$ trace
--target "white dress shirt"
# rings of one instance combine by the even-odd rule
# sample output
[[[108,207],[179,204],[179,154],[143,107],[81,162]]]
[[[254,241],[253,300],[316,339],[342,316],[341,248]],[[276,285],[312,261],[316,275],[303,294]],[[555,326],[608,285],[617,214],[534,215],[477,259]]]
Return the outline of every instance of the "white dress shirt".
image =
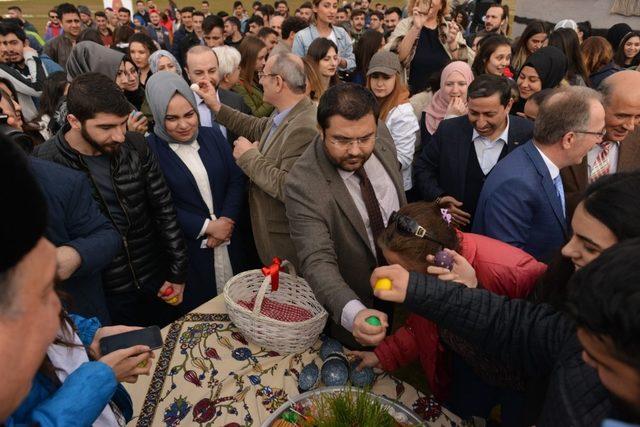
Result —
[[[619,157],[619,150],[620,142],[616,141],[610,141],[609,151],[607,156],[609,161],[609,174],[613,174],[617,172],[617,165]],[[587,153],[587,163],[588,167],[587,176],[590,177],[596,160],[598,156],[602,150],[601,144],[597,144]]]
[[[202,98],[200,98],[198,94],[194,92],[198,109],[200,120],[200,126],[207,127],[212,127],[212,112],[206,104]],[[223,126],[216,121],[224,137],[227,138],[227,129]],[[216,95],[218,103],[220,103],[219,95],[216,90]]]
[[[552,181],[556,179],[556,178],[560,173],[560,169],[541,151],[538,146],[534,144],[534,146],[538,151],[542,157],[543,160],[549,172]]]
[[[189,170],[194,178],[199,192],[209,211],[210,219],[205,219],[202,227],[197,239],[204,237],[210,220],[216,220],[214,209],[212,191],[207,171],[198,152],[200,148],[199,144],[197,140],[190,143],[169,143],[170,147],[176,154]],[[228,242],[214,248],[214,267],[217,289],[219,294],[221,294],[223,286],[233,275],[232,269],[228,252]],[[206,249],[206,237],[201,243],[201,248]]]
[[[417,132],[420,128],[418,120],[413,112],[411,104],[407,102],[396,107],[389,112],[385,122],[393,139],[396,149],[398,161],[401,165],[401,170],[403,177],[404,190],[407,191],[412,188],[412,165],[416,147]]]
[[[507,124],[504,130],[495,140],[491,140],[488,138],[480,135],[474,127],[472,138],[479,164],[485,176],[487,175],[497,163],[504,146],[508,143],[509,121],[507,117]]]
[[[398,210],[400,206],[398,195],[393,181],[380,161],[373,153],[364,165],[365,171],[372,185],[381,210],[381,214],[385,227],[392,212]],[[338,171],[348,190],[365,225],[371,251],[375,255],[375,242],[371,228],[368,213],[360,189],[360,178],[353,172],[349,172],[339,169]],[[356,316],[361,310],[367,308],[358,300],[351,300],[344,306],[341,316],[341,325],[351,332],[353,328],[353,322]]]

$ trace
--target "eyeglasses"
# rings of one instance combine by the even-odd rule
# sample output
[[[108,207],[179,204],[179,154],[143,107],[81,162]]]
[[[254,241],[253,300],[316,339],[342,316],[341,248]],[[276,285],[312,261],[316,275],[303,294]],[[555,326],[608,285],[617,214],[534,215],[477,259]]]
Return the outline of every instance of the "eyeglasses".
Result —
[[[58,16],[56,15],[49,15],[49,18],[52,19],[58,19]]]
[[[401,214],[394,210],[389,218],[389,224],[395,223],[397,228],[401,231],[420,238],[429,240],[440,245],[443,249],[446,245],[428,233],[426,229],[418,224],[414,219],[408,216]]]
[[[574,133],[578,133],[592,135],[599,137],[601,139],[603,139],[606,134],[606,129],[604,129],[598,132],[592,131],[574,131]]]
[[[272,77],[281,76],[278,74],[266,73],[262,72],[258,72],[257,75],[258,75],[258,79],[262,79],[264,77]]]
[[[375,133],[362,137],[358,138],[327,137],[327,140],[334,145],[339,147],[345,149],[349,148],[355,144],[362,148],[367,146],[372,143],[375,139]]]

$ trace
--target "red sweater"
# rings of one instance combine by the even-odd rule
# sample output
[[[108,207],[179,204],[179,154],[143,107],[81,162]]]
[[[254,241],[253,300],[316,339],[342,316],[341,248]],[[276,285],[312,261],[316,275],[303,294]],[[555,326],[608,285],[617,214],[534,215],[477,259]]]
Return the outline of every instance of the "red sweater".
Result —
[[[478,281],[484,288],[494,293],[512,298],[524,298],[529,294],[537,280],[546,270],[546,265],[519,249],[497,240],[477,234],[459,232],[458,236],[461,241],[460,254],[468,260],[475,270]],[[420,316],[411,314],[403,326],[386,339],[374,350],[383,369],[388,372],[393,371],[419,358],[431,390],[438,399],[446,399],[451,377],[446,351],[440,340],[438,328],[436,324]]]

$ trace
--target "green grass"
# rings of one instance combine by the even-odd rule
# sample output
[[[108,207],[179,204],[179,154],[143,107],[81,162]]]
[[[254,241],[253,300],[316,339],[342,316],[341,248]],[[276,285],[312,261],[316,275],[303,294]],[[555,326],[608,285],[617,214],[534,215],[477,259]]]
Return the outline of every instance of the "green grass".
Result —
[[[0,12],[5,15],[9,6],[16,5],[22,9],[26,19],[35,25],[39,33],[43,34],[48,15],[48,11],[64,0],[59,1],[43,0],[24,0],[12,1],[0,0]],[[222,10],[230,12],[233,4],[234,0],[209,0],[211,12],[216,12]],[[93,0],[65,0],[77,4],[87,5],[93,12],[103,9],[103,3]],[[193,6],[199,9],[201,4],[200,0],[192,0],[184,1],[176,0],[179,7],[189,6]],[[306,0],[288,0],[291,11],[292,11]],[[390,5],[399,6],[403,4],[403,0],[388,0],[385,4]],[[155,1],[156,5],[163,10],[169,5],[166,1]],[[250,8],[254,0],[242,0],[246,8]],[[262,0],[273,5],[273,0]]]

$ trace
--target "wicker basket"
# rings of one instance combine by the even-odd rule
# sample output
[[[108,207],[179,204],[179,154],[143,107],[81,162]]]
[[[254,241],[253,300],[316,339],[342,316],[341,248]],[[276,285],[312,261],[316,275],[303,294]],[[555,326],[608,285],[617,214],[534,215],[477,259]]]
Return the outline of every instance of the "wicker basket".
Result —
[[[290,274],[279,272],[279,288],[271,293],[271,276],[265,276],[261,270],[250,270],[237,275],[230,279],[224,286],[224,297],[228,312],[231,320],[243,333],[251,341],[269,350],[276,351],[281,354],[289,354],[304,351],[313,345],[324,328],[328,316],[327,312],[316,299],[312,290],[305,280],[297,276],[294,268],[288,261],[282,261],[282,267],[288,267]],[[287,322],[270,318],[261,314],[262,303],[267,292],[269,299],[281,303],[287,304],[308,310],[311,314],[312,318],[299,322]],[[255,303],[252,311],[237,302],[250,300],[255,297]]]

